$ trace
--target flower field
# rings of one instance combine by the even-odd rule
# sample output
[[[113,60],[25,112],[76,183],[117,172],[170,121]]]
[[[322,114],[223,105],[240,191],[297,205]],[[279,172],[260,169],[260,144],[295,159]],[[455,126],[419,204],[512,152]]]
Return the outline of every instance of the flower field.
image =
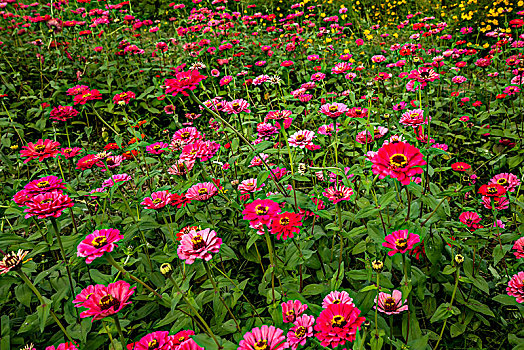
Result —
[[[175,2],[67,0],[27,3],[17,0],[0,0],[0,181],[0,348],[22,350],[127,349],[131,350],[432,349],[524,349],[524,95],[524,0],[420,1],[273,1],[199,0]]]

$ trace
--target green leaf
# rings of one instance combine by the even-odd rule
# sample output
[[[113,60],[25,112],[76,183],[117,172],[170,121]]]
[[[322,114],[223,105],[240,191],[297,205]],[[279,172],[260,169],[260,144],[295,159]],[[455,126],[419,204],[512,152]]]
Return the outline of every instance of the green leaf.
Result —
[[[43,332],[45,327],[46,322],[49,316],[51,308],[51,302],[48,298],[43,297],[44,304],[39,305],[37,308],[38,320],[39,318],[40,331]]]
[[[24,283],[19,285],[15,288],[15,295],[17,300],[23,305],[27,307],[31,307],[30,306],[31,299],[33,294],[30,288]]]
[[[449,306],[449,303],[444,303],[439,306],[431,318],[430,321],[432,323],[447,319],[448,318],[452,316],[451,310],[448,310]]]
[[[508,295],[506,294],[501,294],[494,297],[493,300],[500,303],[504,305],[510,305],[512,306],[517,305],[516,298]]]
[[[6,315],[2,315],[0,321],[0,348],[5,349],[11,349],[10,342],[10,321],[9,316]]]
[[[440,260],[442,255],[443,243],[441,238],[437,235],[432,235],[434,236],[427,237],[425,242],[424,245],[426,253],[426,255],[432,264],[437,264]]]
[[[495,317],[495,316],[491,310],[488,306],[477,301],[472,299],[471,299],[464,305],[470,309],[474,311],[479,312],[483,314],[488,316]]]
[[[306,296],[313,295],[317,295],[322,293],[326,290],[326,286],[325,285],[317,284],[310,284],[303,288],[302,295]]]

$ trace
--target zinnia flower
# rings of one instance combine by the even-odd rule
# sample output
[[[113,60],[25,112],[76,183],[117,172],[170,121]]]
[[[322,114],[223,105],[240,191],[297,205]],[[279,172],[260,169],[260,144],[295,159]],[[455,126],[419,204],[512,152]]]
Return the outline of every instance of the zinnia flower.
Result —
[[[127,305],[131,304],[129,298],[134,294],[136,287],[131,288],[130,284],[124,281],[118,281],[114,283],[110,283],[107,287],[103,285],[99,285],[95,286],[94,293],[89,296],[85,301],[78,303],[78,307],[83,307],[87,309],[80,314],[80,317],[84,318],[93,317],[92,321],[99,320],[111,315],[115,314],[121,310]]]
[[[427,124],[431,119],[428,115],[425,119],[424,116],[424,111],[421,109],[417,109],[415,110],[407,111],[403,113],[398,123],[408,126],[416,127],[420,125]]]
[[[524,303],[524,271],[522,271],[512,276],[512,279],[509,281],[508,286],[506,289],[508,295],[516,297],[517,304],[518,303]]]
[[[338,186],[332,186],[327,188],[323,193],[323,195],[335,204],[341,201],[349,201],[354,192],[353,192],[352,188],[344,186],[345,185],[340,185]]]
[[[63,210],[70,207],[74,206],[74,204],[69,196],[55,191],[36,195],[24,204],[28,207],[23,211],[26,213],[25,217],[26,219],[31,217],[36,216],[40,219],[48,217],[52,217],[57,218],[61,216]]]
[[[264,350],[276,350],[285,349],[289,347],[289,345],[286,341],[283,330],[276,328],[272,326],[263,325],[263,326],[251,329],[251,332],[245,332],[243,340],[240,341],[239,346],[236,350],[253,350],[257,349]]]
[[[302,148],[302,149],[309,145],[313,144],[312,143],[313,138],[315,138],[315,134],[313,131],[305,130],[300,130],[302,131],[298,131],[289,137],[288,140],[290,146]]]
[[[332,118],[336,118],[345,113],[349,110],[348,109],[346,105],[342,103],[333,103],[329,104],[329,103],[321,106],[319,113],[320,111],[320,113]]]
[[[146,197],[141,203],[141,205],[144,205],[146,209],[156,209],[154,210],[160,209],[164,207],[171,202],[171,194],[166,190],[162,191],[152,192],[150,197]]]
[[[298,300],[290,300],[281,304],[283,321],[285,323],[291,323],[295,322],[296,318],[301,315],[302,315],[304,311],[308,308],[308,304],[303,304]]]
[[[472,226],[480,222],[481,220],[480,216],[475,212],[464,212],[460,214],[459,218],[460,222],[464,224],[469,227],[474,227]]]
[[[361,324],[365,321],[365,317],[359,317],[360,311],[354,305],[342,304],[331,304],[321,312],[316,321],[314,328],[317,331],[316,336],[321,342],[321,346],[334,348],[340,345],[344,345],[346,341],[351,342],[356,339],[356,333],[360,328]]]
[[[515,250],[517,251],[513,253],[516,257],[518,259],[524,258],[524,237],[520,237],[514,244],[512,248]]]
[[[377,155],[371,159],[372,164],[372,170],[375,175],[379,175],[379,178],[382,179],[389,175],[392,178],[396,178],[402,185],[408,185],[411,177],[417,174],[422,174],[423,170],[420,166],[426,165],[422,154],[419,149],[407,143],[401,142],[385,144],[378,150]]]
[[[118,245],[114,244],[125,237],[123,236],[118,229],[107,229],[95,230],[93,233],[88,235],[77,247],[77,257],[86,257],[86,263],[89,264],[93,262],[97,258],[102,256],[106,252],[112,252]]]
[[[64,185],[63,180],[55,176],[48,176],[29,182],[23,189],[30,193],[41,193],[54,191],[58,191],[66,188]]]
[[[280,214],[276,214],[271,224],[271,233],[277,235],[277,239],[285,240],[289,238],[293,238],[294,234],[298,234],[300,231],[299,226],[302,226],[302,215],[294,213],[289,212],[285,212]]]
[[[140,339],[140,340],[133,345],[133,350],[166,350],[174,348],[173,342],[175,338],[169,335],[169,332],[165,331],[157,331],[148,334]]]
[[[42,162],[45,158],[56,157],[59,152],[60,143],[58,142],[47,139],[45,140],[41,139],[34,143],[29,142],[27,146],[23,146],[20,152],[21,157],[26,158],[23,163],[26,163],[33,159],[38,159],[39,162]]]
[[[293,325],[294,325],[287,334],[287,340],[289,345],[291,349],[296,350],[299,345],[305,345],[307,338],[313,337],[313,326],[315,322],[314,316],[304,315],[297,318]]]
[[[505,187],[502,186],[496,183],[489,183],[491,184],[483,185],[479,188],[478,193],[484,196],[491,197],[499,197],[503,195],[507,192]]]
[[[219,250],[223,240],[217,236],[216,232],[209,228],[198,231],[194,230],[182,236],[180,243],[177,250],[177,253],[180,259],[185,260],[185,264],[193,264],[196,259],[202,259],[208,262],[212,257],[212,253],[217,253]]]
[[[218,190],[216,186],[211,182],[207,182],[205,183],[201,183],[194,185],[190,188],[188,190],[186,194],[186,198],[190,200],[204,201],[212,197],[216,194]]]
[[[322,304],[322,308],[326,309],[329,305],[334,304],[343,304],[354,305],[353,300],[346,291],[332,291],[324,298]]]
[[[67,159],[69,159],[73,158],[81,152],[83,151],[83,149],[78,147],[75,147],[71,148],[62,148],[59,153]]]
[[[388,315],[397,314],[408,309],[407,300],[402,301],[402,292],[398,290],[393,290],[392,294],[389,294],[381,292],[379,294],[375,299],[375,304],[374,308],[381,312],[382,312]]]
[[[19,249],[16,253],[14,252],[7,253],[0,261],[0,275],[5,274],[11,270],[19,268],[24,263],[24,259],[29,252]]]
[[[409,233],[408,230],[398,230],[393,232],[385,237],[385,242],[382,243],[382,246],[391,249],[388,253],[389,257],[399,253],[403,254],[412,249],[414,245],[420,242],[420,238],[418,234]]]
[[[64,343],[62,343],[57,346],[57,347],[53,346],[49,346],[44,350],[78,350],[78,349],[75,344],[68,342]]]
[[[247,205],[242,213],[244,215],[243,219],[255,223],[259,222],[268,226],[271,221],[280,211],[280,206],[275,202],[271,200],[267,199],[257,199]]]
[[[237,99],[232,101],[225,104],[224,109],[228,114],[238,114],[242,112],[246,113],[250,113],[252,112],[248,109],[250,105],[247,100],[241,99]]]
[[[160,142],[156,142],[146,147],[146,151],[151,154],[157,155],[162,153],[170,146],[166,143]]]
[[[521,183],[517,176],[514,175],[510,173],[501,173],[496,175],[491,179],[489,183],[492,184],[497,184],[502,186],[505,187],[508,192],[514,192],[515,190],[520,184]]]
[[[201,75],[198,70],[189,70],[189,71],[177,73],[175,78],[165,80],[164,85],[166,89],[166,93],[169,93],[175,96],[180,93],[185,96],[189,96],[188,91],[195,90],[200,82],[208,77]]]
[[[458,162],[451,165],[453,171],[463,172],[471,168],[471,165],[468,164],[463,162]]]

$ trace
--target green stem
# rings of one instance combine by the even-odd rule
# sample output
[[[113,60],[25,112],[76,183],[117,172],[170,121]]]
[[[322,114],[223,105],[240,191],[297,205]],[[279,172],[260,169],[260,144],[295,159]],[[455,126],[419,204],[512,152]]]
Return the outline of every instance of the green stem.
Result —
[[[456,293],[458,285],[460,272],[460,266],[457,266],[457,269],[455,277],[455,283],[454,288],[452,294],[452,296],[448,310],[449,311],[451,312],[453,303]],[[444,321],[438,340],[436,345],[433,350],[437,350],[438,347],[442,339],[444,330],[447,323],[448,318],[447,317]]]
[[[117,314],[114,314],[113,316],[115,323],[120,339],[120,341],[124,349],[128,346],[127,345],[125,338],[123,334],[121,325]]]
[[[264,225],[265,236],[266,242],[268,249],[269,255],[272,271],[271,283],[272,285],[272,301],[274,304],[275,300],[275,286],[274,275],[275,264],[273,256],[273,251],[271,241],[267,227]]]

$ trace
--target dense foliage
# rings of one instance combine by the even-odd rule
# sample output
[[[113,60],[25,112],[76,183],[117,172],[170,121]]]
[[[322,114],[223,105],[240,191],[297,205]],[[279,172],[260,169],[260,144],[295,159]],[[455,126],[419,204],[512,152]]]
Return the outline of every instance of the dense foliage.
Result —
[[[148,0],[117,3],[84,0],[26,4],[12,0],[1,2],[0,39],[0,159],[1,199],[0,268],[0,348],[5,349],[203,349],[274,350],[285,349],[524,349],[524,223],[523,165],[524,3],[520,1],[415,2],[278,2],[250,3],[224,0],[163,3]]]

